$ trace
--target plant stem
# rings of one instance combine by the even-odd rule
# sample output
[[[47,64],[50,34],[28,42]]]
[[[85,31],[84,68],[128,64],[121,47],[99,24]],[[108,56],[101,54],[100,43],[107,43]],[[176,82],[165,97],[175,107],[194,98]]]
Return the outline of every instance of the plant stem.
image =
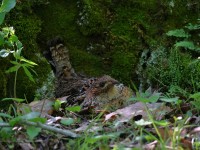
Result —
[[[16,85],[17,81],[18,69],[17,69],[15,73],[14,86],[14,98],[17,98],[16,91]]]

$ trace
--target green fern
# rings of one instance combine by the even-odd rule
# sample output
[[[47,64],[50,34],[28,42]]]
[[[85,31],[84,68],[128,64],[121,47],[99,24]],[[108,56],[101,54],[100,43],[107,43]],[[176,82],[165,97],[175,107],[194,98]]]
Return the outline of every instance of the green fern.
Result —
[[[196,48],[193,42],[189,41],[180,41],[179,43],[178,41],[175,45],[176,49],[177,47],[181,47],[186,48],[191,50],[195,50]]]
[[[190,34],[186,33],[183,29],[174,29],[176,30],[172,30],[166,33],[168,36],[172,36],[179,37],[187,38],[190,37]]]

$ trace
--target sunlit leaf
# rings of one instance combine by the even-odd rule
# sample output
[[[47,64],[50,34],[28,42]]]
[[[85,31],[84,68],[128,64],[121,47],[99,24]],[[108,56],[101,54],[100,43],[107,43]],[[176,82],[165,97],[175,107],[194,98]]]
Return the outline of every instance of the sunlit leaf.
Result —
[[[25,99],[17,98],[5,98],[1,100],[4,101],[12,101],[21,102],[25,101]]]
[[[22,61],[32,65],[38,65],[36,63],[31,61],[24,58],[21,58],[20,61]]]
[[[57,99],[56,100],[54,104],[54,109],[58,111],[59,109],[60,107],[61,109],[61,101]]]
[[[15,35],[11,35],[9,39],[10,42],[17,42],[18,41],[18,37]]]
[[[10,53],[8,50],[4,49],[3,48],[0,52],[0,56],[3,57],[7,57]]]
[[[28,126],[27,129],[27,133],[29,137],[31,140],[35,138],[41,131],[41,128],[32,126]]]
[[[139,126],[143,126],[150,125],[153,123],[150,121],[146,121],[142,119],[138,120],[140,121],[135,121],[135,124]]]
[[[16,0],[3,0],[2,3],[2,4],[0,8],[0,12],[8,12],[13,8],[14,8],[16,4]]]
[[[165,127],[169,125],[169,122],[165,121],[166,120],[163,120],[159,121],[154,121],[154,123],[160,126],[161,126]]]
[[[66,110],[74,112],[79,112],[81,110],[81,106],[71,106],[73,107],[69,107],[65,108]]]

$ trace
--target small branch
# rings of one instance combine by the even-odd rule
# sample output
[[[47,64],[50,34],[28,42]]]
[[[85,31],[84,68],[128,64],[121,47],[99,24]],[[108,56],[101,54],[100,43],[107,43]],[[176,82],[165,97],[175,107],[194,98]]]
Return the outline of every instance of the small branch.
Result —
[[[76,138],[80,136],[79,135],[75,133],[68,130],[61,129],[56,127],[51,126],[40,123],[38,123],[27,121],[22,121],[18,124],[32,125],[31,126],[41,127],[43,129],[57,133],[64,135],[68,137]],[[0,127],[12,127],[8,124],[10,123],[0,123]]]

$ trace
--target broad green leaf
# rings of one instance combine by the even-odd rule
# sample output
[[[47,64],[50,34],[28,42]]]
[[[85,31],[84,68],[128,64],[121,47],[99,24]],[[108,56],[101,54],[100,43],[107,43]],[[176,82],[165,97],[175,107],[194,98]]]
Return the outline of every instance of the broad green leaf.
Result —
[[[17,49],[21,49],[23,45],[22,44],[19,40],[16,42]]]
[[[2,57],[6,57],[10,54],[9,50],[3,49],[0,51],[0,56]]]
[[[61,101],[57,99],[56,100],[54,104],[54,108],[57,112],[61,107]]]
[[[177,42],[175,45],[175,47],[182,47],[187,48],[191,50],[194,50],[195,48],[194,43],[189,41],[179,41],[181,42]]]
[[[31,73],[27,68],[28,67],[23,66],[24,71],[25,73],[28,77],[30,81],[35,82]]]
[[[41,132],[41,128],[32,126],[28,126],[27,129],[27,133],[30,139],[32,140]]]
[[[2,117],[9,118],[13,118],[13,117],[9,115],[4,113],[0,113],[1,118]]]
[[[19,117],[14,118],[9,121],[10,126],[13,126],[19,123],[19,121],[20,123],[22,119],[20,115]]]
[[[3,0],[2,3],[2,4],[0,8],[0,12],[8,12],[13,8],[14,8],[16,4],[16,0]]]
[[[81,108],[81,106],[71,106],[73,107],[69,107],[65,108],[66,110],[74,112],[80,112]]]
[[[41,115],[40,114],[39,112],[31,112],[29,113],[22,116],[21,117],[20,115],[21,119],[25,120],[29,120],[37,118]]]
[[[9,41],[13,43],[18,41],[18,37],[15,35],[11,35],[9,39]]]
[[[25,99],[17,98],[5,98],[1,100],[4,101],[12,101],[21,102],[25,101]]]
[[[0,12],[0,26],[3,22],[5,17],[6,12]]]
[[[172,30],[166,33],[168,36],[182,37],[189,38],[187,37],[191,36],[182,29],[175,29],[177,30]]]
[[[36,63],[31,61],[24,58],[21,58],[20,61],[22,61],[32,65],[38,65]]]
[[[16,65],[12,67],[10,67],[7,71],[6,69],[6,73],[9,73],[17,71],[20,67],[22,65],[19,64],[17,65]]]
[[[60,123],[64,125],[70,125],[74,123],[74,119],[72,118],[64,118],[66,119],[61,119]]]

